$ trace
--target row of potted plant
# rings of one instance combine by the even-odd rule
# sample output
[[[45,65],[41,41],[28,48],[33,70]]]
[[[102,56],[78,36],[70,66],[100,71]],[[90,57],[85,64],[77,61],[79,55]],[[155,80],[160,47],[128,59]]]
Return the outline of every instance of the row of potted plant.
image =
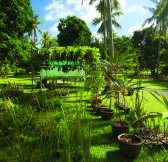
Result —
[[[141,79],[137,78],[133,79],[128,78],[123,66],[124,60],[121,59],[109,58],[109,61],[105,60],[96,64],[101,65],[105,81],[105,89],[102,94],[100,93],[101,89],[101,85],[97,83],[97,88],[94,94],[94,98],[92,98],[92,104],[93,110],[104,118],[104,113],[111,112],[102,102],[102,98],[98,98],[103,94],[105,98],[110,99],[110,106],[113,97],[115,101],[115,105],[118,109],[118,113],[115,115],[113,109],[113,114],[109,119],[113,118],[111,117],[118,115],[118,119],[111,121],[112,131],[116,136],[118,140],[121,153],[130,157],[136,158],[140,152],[142,145],[148,140],[138,134],[139,129],[146,127],[145,122],[151,118],[154,122],[156,117],[160,118],[162,114],[158,113],[150,113],[146,114],[142,107],[142,103],[145,98],[143,92],[144,87],[141,84]],[[126,96],[131,96],[134,95],[133,107],[133,111],[129,111],[130,117],[132,121],[131,124],[126,121],[121,119],[121,110],[127,109],[126,104]],[[155,92],[156,93],[151,93],[154,97],[162,103],[168,108],[168,102],[165,96],[159,94]],[[157,144],[155,137],[152,142],[153,144]],[[166,142],[168,137],[164,136],[163,141]],[[132,133],[129,133],[130,127],[134,130]],[[158,98],[160,95],[162,99]],[[160,137],[156,138],[159,139]],[[125,60],[128,61],[128,59]]]

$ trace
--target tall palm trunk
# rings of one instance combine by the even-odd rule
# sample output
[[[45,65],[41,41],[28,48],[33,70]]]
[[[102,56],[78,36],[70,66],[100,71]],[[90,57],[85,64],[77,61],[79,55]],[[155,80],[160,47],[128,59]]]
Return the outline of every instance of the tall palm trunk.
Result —
[[[103,14],[104,28],[103,34],[104,36],[104,49],[105,59],[107,59],[107,55],[106,57],[107,54],[107,50],[106,41],[106,14],[105,7],[106,3],[105,5],[105,0],[103,0]]]
[[[109,27],[110,41],[110,54],[112,57],[113,59],[114,57],[114,50],[113,37],[112,21],[111,16],[111,7],[110,0],[107,0],[108,15],[108,23]]]
[[[159,35],[158,48],[158,54],[157,67],[157,77],[159,73],[160,63],[160,58],[161,44],[161,25],[159,31]]]

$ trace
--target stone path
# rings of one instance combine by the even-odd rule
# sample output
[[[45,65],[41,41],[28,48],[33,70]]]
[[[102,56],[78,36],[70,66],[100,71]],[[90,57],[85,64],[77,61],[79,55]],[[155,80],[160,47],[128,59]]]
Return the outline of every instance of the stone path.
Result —
[[[150,88],[144,88],[144,90],[146,90],[150,92],[150,91],[154,90],[161,94],[165,94],[163,95],[168,96],[168,90],[157,90]]]

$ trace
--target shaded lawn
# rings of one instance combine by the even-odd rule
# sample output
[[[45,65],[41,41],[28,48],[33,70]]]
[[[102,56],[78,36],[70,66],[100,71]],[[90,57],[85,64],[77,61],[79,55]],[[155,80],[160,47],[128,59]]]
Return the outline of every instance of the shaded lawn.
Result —
[[[155,89],[158,90],[156,89],[161,90],[167,90],[168,92],[168,81],[166,81],[152,80],[147,79],[142,81],[142,85],[146,87],[144,88],[150,88]]]

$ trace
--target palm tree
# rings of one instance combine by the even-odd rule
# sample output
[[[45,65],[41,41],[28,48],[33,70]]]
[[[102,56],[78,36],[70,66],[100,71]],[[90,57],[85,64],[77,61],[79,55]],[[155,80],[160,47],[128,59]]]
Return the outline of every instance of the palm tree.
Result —
[[[33,19],[32,17],[32,21],[31,32],[30,31],[29,35],[31,38],[31,42],[34,48],[35,46],[36,48],[37,38],[37,31],[41,34],[42,33],[40,29],[39,30],[38,25],[42,24],[44,22],[39,21],[39,16],[38,15],[34,15]]]
[[[33,73],[34,69],[33,61],[34,59],[34,51],[36,47],[37,41],[38,40],[37,37],[37,31],[39,31],[41,33],[40,29],[38,27],[39,24],[41,24],[43,23],[39,21],[39,19],[38,15],[34,15],[34,17],[32,19],[32,24],[31,29],[32,29],[30,33],[29,34],[30,38],[31,36],[31,44],[32,46],[31,47],[32,51],[31,49],[32,55],[32,92],[33,90],[33,83],[34,71]]]
[[[49,61],[49,48],[51,47],[52,43],[51,37],[49,33],[50,32],[43,32],[42,35],[42,47],[44,48],[45,52],[45,54]]]
[[[168,5],[168,0],[164,1],[162,0],[158,2],[157,0],[151,0],[156,6],[155,8],[149,7],[144,7],[147,9],[152,13],[152,16],[151,17],[146,19],[142,25],[144,28],[144,25],[148,23],[149,25],[151,22],[151,27],[154,27],[155,31],[159,32],[159,37],[158,52],[157,69],[157,76],[159,72],[160,63],[160,59],[161,43],[161,37],[167,32],[168,24],[168,11],[167,13]]]
[[[101,24],[97,32],[99,33],[103,33],[104,39],[104,48],[105,56],[107,52],[106,49],[106,35],[108,35],[109,31],[108,33],[109,29],[108,22],[107,7],[107,4],[105,0],[101,1],[100,2],[97,6],[96,10],[101,14],[101,17],[95,18],[94,18],[92,22],[94,26],[95,25],[98,25],[100,22]],[[117,4],[116,8],[113,9],[116,10],[116,11],[111,14],[112,20],[112,24],[117,28],[121,28],[120,24],[117,23],[119,22],[117,22],[115,17],[118,16],[122,15],[122,12],[119,11],[119,4]],[[107,25],[107,29],[106,31],[106,27]]]
[[[103,1],[104,3],[102,4],[105,4],[105,1],[107,2],[108,18],[108,24],[109,28],[110,42],[110,54],[113,58],[114,56],[114,51],[113,36],[112,24],[111,13],[111,9],[114,10],[112,9],[116,8],[119,4],[118,0],[104,0],[100,0],[100,2]],[[98,0],[90,0],[90,4],[89,2],[90,5],[94,3],[94,2]],[[82,0],[82,4],[83,4],[83,0]]]
[[[49,32],[43,32],[42,35],[42,42],[43,48],[49,48],[51,44],[51,40]]]

